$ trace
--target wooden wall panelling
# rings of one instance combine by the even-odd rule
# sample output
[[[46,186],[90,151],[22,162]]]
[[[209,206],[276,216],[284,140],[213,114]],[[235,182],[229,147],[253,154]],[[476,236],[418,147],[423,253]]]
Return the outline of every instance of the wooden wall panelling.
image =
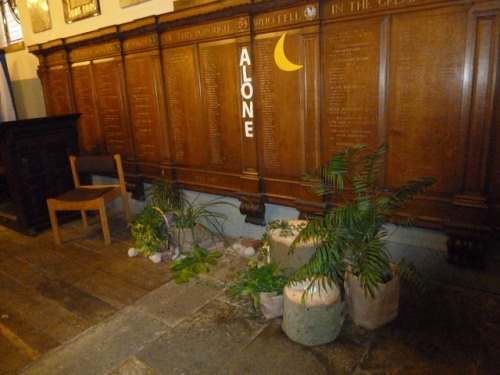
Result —
[[[245,132],[243,116],[248,117],[253,91],[251,68],[247,64],[252,55],[249,49],[249,26],[248,17],[243,16],[230,19],[168,31],[162,34],[163,59],[167,94],[170,133],[178,180],[182,185],[197,190],[235,196],[239,196],[245,208],[255,213],[260,210],[254,208],[250,209],[249,200],[258,205],[260,192],[258,176],[256,172],[255,144],[252,136],[248,137]],[[243,115],[242,86],[248,100]]]
[[[460,122],[462,104],[466,55],[467,9],[463,7],[455,7],[393,15],[390,61],[389,112],[387,139],[390,146],[387,165],[387,184],[389,188],[398,186],[411,179],[421,176],[434,176],[437,180],[428,196],[420,200],[419,209],[425,213],[428,224],[437,223],[441,225],[448,215],[455,190],[455,183],[457,176],[457,163],[464,151],[460,144],[461,127]]]
[[[143,196],[142,181],[137,170],[138,166],[135,157],[135,151],[132,131],[131,131],[124,73],[122,46],[119,39],[116,26],[65,39],[66,47],[70,54],[75,100],[78,104],[78,109],[82,114],[82,120],[79,127],[81,132],[80,141],[83,154],[120,153],[124,159],[124,168],[128,183],[128,187],[132,192],[134,197],[139,198]],[[89,102],[94,102],[94,108],[90,107]]]
[[[488,185],[487,189],[488,195],[488,201],[491,209],[489,221],[493,227],[494,235],[498,241],[500,238],[500,146],[500,61],[497,57],[496,66],[493,83],[495,84],[492,123],[492,127],[490,147],[490,156]],[[493,54],[498,56],[499,52],[500,42],[499,38],[500,32],[500,17],[496,14],[495,21],[495,28],[493,34],[497,37],[492,39],[493,47],[497,47]]]
[[[79,126],[81,152],[87,154],[99,154],[112,152],[117,148],[112,146],[125,142],[121,139],[121,132],[116,133],[113,129],[123,127],[122,118],[109,113],[118,111],[122,112],[122,101],[106,102],[110,95],[115,95],[116,88],[120,87],[119,77],[116,73],[117,66],[120,60],[121,47],[119,41],[115,40],[110,42],[86,44],[82,47],[76,48],[71,48],[69,54],[71,62],[71,68],[73,88],[77,110],[82,114]],[[117,150],[125,157],[124,148]]]
[[[96,94],[99,119],[104,138],[106,152],[110,154],[118,153],[122,155],[128,164],[131,161],[135,161],[135,151],[128,113],[128,103],[126,93],[123,63],[120,58],[105,58],[92,61],[92,69],[94,80],[94,87]]]
[[[108,133],[102,128],[106,149],[127,149],[129,166],[149,177],[167,177],[190,189],[238,197],[241,201],[240,210],[249,222],[264,224],[265,202],[289,205],[306,214],[324,207],[325,203],[310,193],[302,179],[303,173],[328,161],[334,153],[354,143],[365,143],[372,147],[387,140],[390,147],[383,181],[389,189],[421,174],[439,179],[430,192],[418,200],[412,209],[425,212],[421,225],[446,230],[455,246],[470,246],[477,240],[484,242],[491,232],[491,222],[498,228],[500,200],[499,181],[499,91],[497,83],[499,25],[496,1],[466,2],[432,0],[366,1],[335,0],[316,2],[285,0],[273,1],[225,0],[216,3],[131,22],[127,25],[29,48],[40,59],[40,75],[46,96],[48,112],[62,112],[81,108],[83,93],[76,91],[74,103],[66,53],[93,44],[119,43],[124,48],[117,53],[81,59],[81,79],[73,78],[79,88],[87,75],[93,79],[99,122],[120,117]],[[284,33],[285,66],[300,65],[298,70],[281,71],[274,59],[275,47]],[[103,81],[110,75],[117,77],[112,91]],[[102,93],[115,92],[104,101]],[[109,106],[114,112],[102,115]]]
[[[321,159],[321,165],[325,164],[338,152],[354,144],[364,144],[372,148],[386,140],[387,125],[386,121],[387,115],[386,87],[388,66],[388,38],[390,27],[390,19],[386,16],[372,16],[347,20],[334,11],[322,27],[322,94]],[[327,11],[333,11],[330,6]]]
[[[381,66],[383,59],[380,52],[386,47],[381,43],[387,23],[382,16],[373,18],[329,23],[322,28],[323,46],[322,50],[323,72],[323,118],[321,132],[321,156],[322,164],[330,160],[332,156],[341,150],[354,144],[365,144],[372,148],[377,146],[385,137],[385,124],[379,118],[379,112],[385,112],[384,97],[380,95],[379,87],[385,81],[385,77],[379,73],[385,71],[385,66]]]
[[[457,191],[453,201],[453,209],[444,229],[449,236],[448,247],[450,261],[461,264],[483,266],[484,256],[488,243],[491,238],[494,225],[491,219],[491,214],[494,210],[494,203],[491,198],[495,190],[494,185],[487,185],[494,179],[495,173],[494,169],[489,169],[495,165],[495,157],[494,150],[498,148],[498,143],[494,144],[498,124],[494,110],[498,97],[495,88],[498,63],[498,45],[499,41],[498,12],[494,5],[486,3],[472,9],[469,25],[472,39],[469,89],[470,95],[467,110],[463,112],[462,124],[466,131],[466,137],[462,139],[463,149],[463,164],[458,166],[461,179],[456,182]]]
[[[141,174],[150,179],[166,176],[172,177],[169,147],[167,139],[167,121],[162,66],[159,47],[159,39],[156,33],[147,34],[123,40],[125,72],[132,133],[134,138],[135,156],[140,166]]]
[[[165,76],[167,106],[169,122],[170,148],[175,163],[178,168],[191,166],[201,169],[203,162],[203,149],[191,144],[187,139],[200,139],[202,131],[201,104],[200,93],[198,88],[199,78],[197,68],[197,45],[187,45],[185,46],[165,47],[162,51]]]
[[[33,51],[39,58],[40,64],[38,72],[43,88],[46,111],[49,116],[75,113],[75,106],[73,96],[73,90],[71,82],[67,52],[63,48],[61,39],[48,44],[41,45],[40,48]]]
[[[304,211],[310,211],[310,207],[320,204],[317,198],[310,194],[306,186],[302,183],[301,178],[307,169],[315,168],[319,160],[318,148],[314,148],[318,138],[319,110],[318,90],[319,86],[319,31],[318,16],[319,12],[317,3],[295,7],[254,15],[252,22],[254,37],[253,42],[255,61],[256,137],[257,137],[259,169],[263,179],[263,188],[267,201],[278,204],[293,205],[297,204]],[[284,63],[279,67],[275,60],[275,48],[282,37],[283,49],[278,50],[279,59],[283,58]]]
[[[79,123],[79,134],[80,152],[87,154],[102,154],[104,151],[104,139],[100,125],[98,114],[98,110],[94,88],[91,63],[89,61],[84,63],[76,63],[71,65],[71,73],[73,85],[73,92],[75,101],[76,111],[82,114]]]
[[[214,173],[223,172],[238,174],[242,172],[243,167],[242,154],[242,128],[240,118],[239,92],[240,94],[239,77],[238,47],[235,38],[212,42],[200,43],[198,47],[201,83],[203,124],[202,143],[205,153],[205,160],[204,167]],[[239,179],[237,175],[232,187],[233,191],[239,188]]]

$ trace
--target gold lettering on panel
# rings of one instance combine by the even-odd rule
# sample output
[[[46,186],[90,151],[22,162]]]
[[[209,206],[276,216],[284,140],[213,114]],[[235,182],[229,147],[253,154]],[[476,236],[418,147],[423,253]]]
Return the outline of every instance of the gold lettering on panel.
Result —
[[[91,59],[104,56],[116,54],[120,51],[120,47],[119,42],[114,42],[112,43],[104,44],[87,48],[76,50],[71,51],[70,55],[72,60]]]
[[[352,13],[358,13],[366,11],[377,10],[382,10],[384,9],[401,7],[413,5],[418,1],[416,0],[349,0],[345,1],[337,1],[333,2],[329,8],[330,15],[335,16]]]
[[[158,39],[156,35],[148,35],[148,36],[132,39],[126,40],[123,45],[125,50],[127,51],[144,49],[144,48],[157,46],[158,42]]]
[[[163,34],[161,39],[163,43],[172,43],[185,42],[209,38],[219,36],[229,35],[246,30],[241,27],[241,21],[237,19],[234,20],[219,22],[204,26],[168,32]]]

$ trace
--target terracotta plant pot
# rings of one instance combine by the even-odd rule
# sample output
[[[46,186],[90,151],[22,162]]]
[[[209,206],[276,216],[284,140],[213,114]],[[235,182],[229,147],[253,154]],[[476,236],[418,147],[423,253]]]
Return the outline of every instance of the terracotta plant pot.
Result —
[[[376,329],[393,320],[397,317],[399,306],[399,299],[400,281],[398,276],[394,276],[389,282],[380,285],[379,293],[373,297],[361,287],[357,276],[347,272],[344,284],[345,288],[349,314],[354,323],[363,327],[370,329]]]

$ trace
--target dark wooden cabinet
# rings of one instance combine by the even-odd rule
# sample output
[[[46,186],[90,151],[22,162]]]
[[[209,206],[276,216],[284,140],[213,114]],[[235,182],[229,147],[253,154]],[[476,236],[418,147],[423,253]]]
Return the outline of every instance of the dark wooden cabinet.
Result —
[[[0,179],[0,224],[29,235],[36,235],[38,231],[50,226],[46,204],[46,199],[71,189],[73,185],[68,159],[68,152],[77,152],[78,144],[77,122],[80,114],[66,115],[6,122],[0,123],[0,154],[1,158]]]

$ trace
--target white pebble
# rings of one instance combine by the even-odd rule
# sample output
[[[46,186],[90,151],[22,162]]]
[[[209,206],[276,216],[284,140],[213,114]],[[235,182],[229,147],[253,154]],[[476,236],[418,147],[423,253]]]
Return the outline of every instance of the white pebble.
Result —
[[[161,253],[156,253],[154,254],[150,256],[149,255],[149,259],[155,263],[160,263],[162,259],[162,257]]]
[[[237,242],[233,244],[233,248],[236,252],[241,253],[244,249],[243,245],[241,243]]]
[[[248,257],[253,257],[255,254],[255,249],[252,247],[246,247],[244,250],[243,254]]]
[[[133,247],[128,249],[128,256],[131,257],[135,257],[139,254],[139,250],[135,248],[134,249]]]

